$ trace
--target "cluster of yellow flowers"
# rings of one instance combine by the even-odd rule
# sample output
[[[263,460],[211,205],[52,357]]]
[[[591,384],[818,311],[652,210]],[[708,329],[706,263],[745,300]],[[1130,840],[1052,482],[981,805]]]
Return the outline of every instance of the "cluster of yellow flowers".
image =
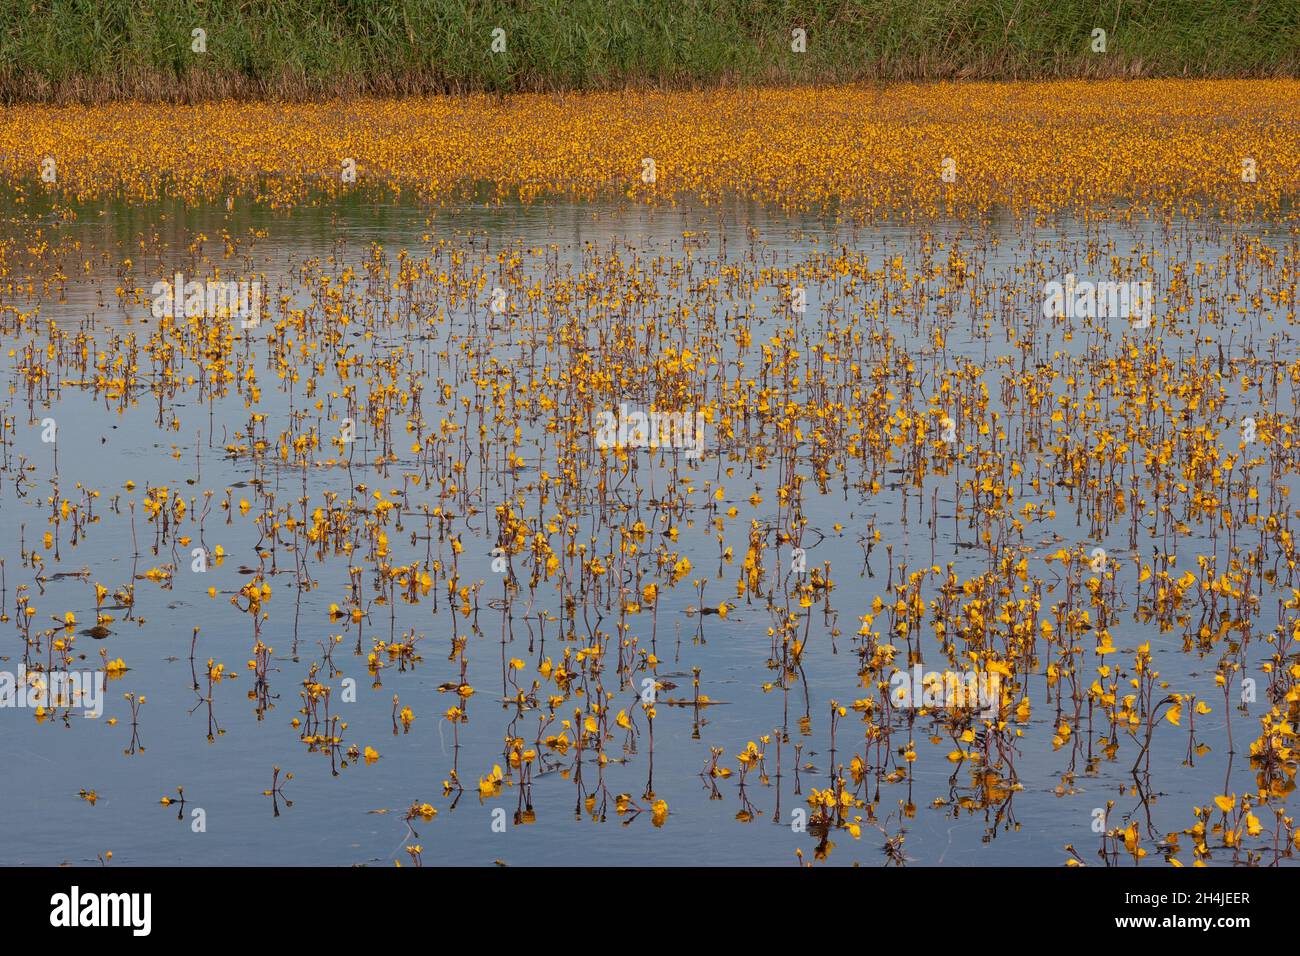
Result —
[[[986,212],[997,206],[1095,212],[1104,203],[1193,215],[1206,206],[1276,210],[1300,185],[1300,81],[1154,81],[915,85],[529,95],[501,99],[485,96],[284,104],[229,102],[189,106],[125,103],[93,107],[13,107],[0,110],[0,177],[29,189],[46,188],[83,199],[115,193],[140,201],[165,196],[194,200],[242,196],[289,204],[317,190],[394,189],[436,202],[469,195],[487,183],[491,197],[625,197],[652,202],[740,197],[797,209],[835,209],[861,216]]]

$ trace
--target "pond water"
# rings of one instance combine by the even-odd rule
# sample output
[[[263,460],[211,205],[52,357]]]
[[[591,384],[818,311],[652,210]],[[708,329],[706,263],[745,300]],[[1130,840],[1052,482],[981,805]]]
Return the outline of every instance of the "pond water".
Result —
[[[275,211],[237,199],[232,208],[93,204],[36,210],[6,198],[1,291],[0,669],[100,670],[112,661],[103,716],[0,707],[0,863],[149,864],[411,864],[472,864],[795,864],[797,856],[830,864],[1063,865],[1070,857],[1133,864],[1123,831],[1150,856],[1194,860],[1194,808],[1263,789],[1283,808],[1288,790],[1250,758],[1263,714],[1292,687],[1290,532],[1294,485],[1296,233],[1263,223],[1025,220],[858,226],[745,206],[657,208],[555,202],[432,210],[349,198]],[[926,671],[1007,665],[1000,718],[887,705],[883,686],[912,653]],[[154,316],[155,283],[175,275],[258,282],[266,312],[246,329],[231,315]],[[597,447],[601,409],[704,413],[703,450]],[[1153,318],[1043,314],[1046,282],[1150,281]],[[1264,833],[1206,834],[1206,863],[1287,862],[1273,812],[1255,799]],[[330,724],[302,698],[305,682],[329,687]],[[1159,678],[1147,698],[1135,660],[1144,644]],[[830,827],[808,796],[829,787],[839,808]],[[1177,724],[1157,701],[1182,694]]]

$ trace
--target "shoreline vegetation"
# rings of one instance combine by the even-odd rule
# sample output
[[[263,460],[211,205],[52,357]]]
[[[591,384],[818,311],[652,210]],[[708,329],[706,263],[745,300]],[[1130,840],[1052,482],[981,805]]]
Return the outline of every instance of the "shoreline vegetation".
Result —
[[[0,103],[96,103],[120,100],[190,102],[224,99],[311,100],[340,97],[660,88],[665,89],[931,81],[1144,78],[1280,78],[1300,75],[1300,4],[1262,0],[1172,0],[1168,2],[957,0],[472,0],[99,0],[11,0],[0,5]]]
[[[116,196],[135,203],[171,196],[193,204],[242,197],[285,208],[313,195],[398,193],[432,205],[463,201],[472,193],[487,203],[561,196],[579,200],[609,199],[657,205],[697,200],[714,205],[735,197],[793,211],[827,212],[864,219],[990,214],[994,209],[1067,211],[1080,216],[1201,215],[1209,212],[1291,218],[1300,186],[1300,94],[1298,80],[1168,80],[937,84],[548,94],[441,96],[306,103],[31,105],[0,110],[0,180],[28,200],[97,200]]]

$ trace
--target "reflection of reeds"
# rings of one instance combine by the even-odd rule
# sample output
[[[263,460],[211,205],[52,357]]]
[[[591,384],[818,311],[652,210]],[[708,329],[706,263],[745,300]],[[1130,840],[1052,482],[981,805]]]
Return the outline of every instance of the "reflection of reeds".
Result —
[[[494,0],[469,4],[416,0],[363,4],[333,0],[281,0],[260,4],[187,0],[105,0],[87,5],[9,4],[0,13],[0,99],[82,102],[127,98],[178,101],[234,97],[287,98],[483,91],[537,91],[655,85],[682,88],[710,84],[1177,75],[1252,76],[1294,75],[1300,43],[1294,6],[1252,3],[1244,16],[1239,4],[1183,1],[1141,5],[1059,0],[1019,14],[992,0],[815,0],[790,6],[773,0],[615,3],[603,0]],[[806,52],[792,53],[792,29],[806,30]],[[1092,30],[1107,31],[1106,53],[1093,53]],[[491,52],[492,30],[504,29],[505,52]],[[204,52],[193,51],[194,28],[206,30]]]

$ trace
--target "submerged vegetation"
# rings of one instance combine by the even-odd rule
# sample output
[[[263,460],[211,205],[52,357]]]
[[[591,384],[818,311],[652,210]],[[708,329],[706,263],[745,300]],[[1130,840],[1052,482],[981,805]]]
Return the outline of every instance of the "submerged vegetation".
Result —
[[[253,4],[230,0],[99,0],[93,3],[28,0],[0,5],[0,100],[97,101],[122,98],[177,100],[229,97],[302,97],[623,88],[627,86],[694,87],[724,84],[821,84],[889,80],[1084,78],[1155,76],[1210,77],[1294,77],[1300,57],[1300,6],[1256,0],[1172,0],[1156,3],[1073,0],[1020,4],[983,0],[811,0],[795,3],[778,0],[490,0],[463,4],[434,0],[276,0]],[[1099,50],[1095,30],[1106,31]]]

